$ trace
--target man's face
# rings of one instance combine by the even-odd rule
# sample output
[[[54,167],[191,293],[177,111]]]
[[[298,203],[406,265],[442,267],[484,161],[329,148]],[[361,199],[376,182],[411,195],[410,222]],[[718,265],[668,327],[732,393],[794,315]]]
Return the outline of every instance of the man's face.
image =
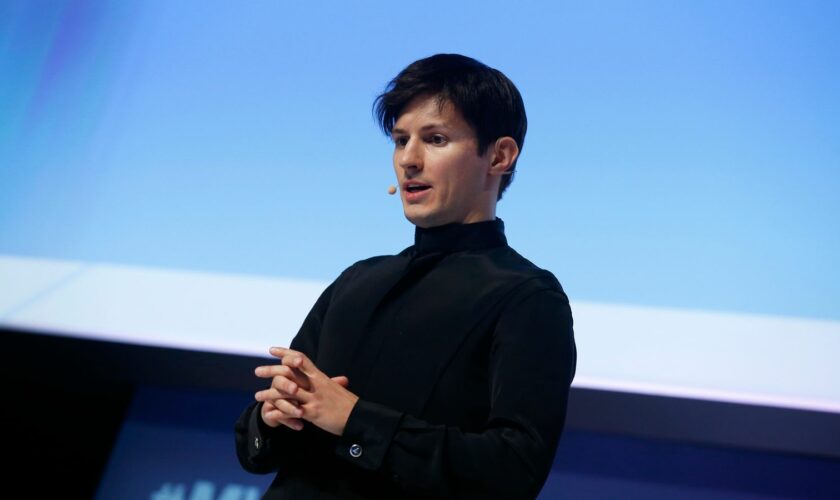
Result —
[[[495,205],[499,178],[489,175],[493,148],[489,148],[482,156],[478,154],[476,135],[472,128],[449,101],[441,108],[436,96],[421,95],[410,102],[396,121],[392,133],[395,146],[393,157],[395,171],[400,188],[400,194],[406,218],[417,226],[426,228],[452,223],[468,223],[492,220],[495,216]]]

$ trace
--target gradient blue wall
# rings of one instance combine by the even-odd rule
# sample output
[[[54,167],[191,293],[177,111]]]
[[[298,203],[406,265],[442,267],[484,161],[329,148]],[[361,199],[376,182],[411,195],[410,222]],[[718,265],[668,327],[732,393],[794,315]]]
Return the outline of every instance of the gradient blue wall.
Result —
[[[389,142],[379,134],[369,112],[373,98],[404,64],[439,51],[466,53],[504,71],[517,83],[525,98],[531,124],[516,179],[499,208],[514,248],[557,275],[572,299],[840,319],[840,195],[840,65],[840,5],[836,2],[520,2],[429,2],[421,4],[184,1],[180,2],[66,0],[49,2],[4,1],[0,13],[0,253],[330,280],[353,261],[375,254],[394,253],[411,244],[412,228],[403,218],[397,198],[384,194],[393,177]]]

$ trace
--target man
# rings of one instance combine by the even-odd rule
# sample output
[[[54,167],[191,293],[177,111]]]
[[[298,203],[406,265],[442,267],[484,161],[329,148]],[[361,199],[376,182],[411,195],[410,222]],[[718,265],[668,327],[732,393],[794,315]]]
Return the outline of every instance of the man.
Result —
[[[574,375],[576,357],[569,300],[552,274],[533,265],[506,244],[503,222],[495,216],[496,204],[511,180],[526,130],[526,116],[519,90],[501,73],[465,56],[442,54],[413,62],[394,79],[375,104],[381,127],[394,141],[393,161],[405,215],[415,226],[415,244],[396,255],[369,258],[350,266],[322,293],[289,348],[271,348],[280,363],[256,368],[256,375],[272,382],[241,415],[236,425],[237,454],[244,469],[257,473],[278,472],[265,498],[536,498],[549,472],[564,423],[569,386]]]

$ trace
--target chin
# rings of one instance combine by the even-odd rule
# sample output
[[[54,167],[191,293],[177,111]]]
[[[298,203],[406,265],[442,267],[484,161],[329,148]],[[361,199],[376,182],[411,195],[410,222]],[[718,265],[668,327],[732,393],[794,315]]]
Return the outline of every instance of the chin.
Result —
[[[422,228],[426,228],[434,225],[432,220],[429,220],[434,217],[429,214],[425,214],[418,210],[416,210],[416,207],[407,207],[404,210],[404,214],[407,220],[414,225]]]
[[[436,213],[425,214],[423,213],[418,213],[412,210],[406,210],[404,211],[406,219],[412,223],[412,224],[421,228],[427,228],[444,225],[453,222],[452,220],[447,220],[442,214]]]
[[[405,213],[406,219],[414,225],[423,228],[429,227],[425,219],[421,217],[414,216],[407,213]]]

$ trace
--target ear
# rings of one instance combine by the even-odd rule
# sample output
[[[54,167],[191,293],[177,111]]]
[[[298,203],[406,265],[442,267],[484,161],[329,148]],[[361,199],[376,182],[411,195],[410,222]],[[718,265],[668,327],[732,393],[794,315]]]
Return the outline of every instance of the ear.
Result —
[[[509,170],[514,164],[519,154],[519,148],[515,140],[509,136],[505,136],[497,139],[493,147],[493,152],[489,174],[498,176],[510,174]]]

